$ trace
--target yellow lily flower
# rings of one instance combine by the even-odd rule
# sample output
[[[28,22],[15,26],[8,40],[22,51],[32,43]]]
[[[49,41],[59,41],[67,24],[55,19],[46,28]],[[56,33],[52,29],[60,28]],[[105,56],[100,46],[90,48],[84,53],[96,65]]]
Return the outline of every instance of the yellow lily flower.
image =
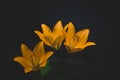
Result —
[[[24,68],[24,72],[27,73],[31,71],[35,71],[41,69],[41,68],[46,66],[47,59],[54,53],[51,51],[50,51],[46,53],[45,54],[44,46],[43,42],[39,42],[35,47],[33,50],[33,52],[24,44],[21,45],[22,56],[18,56],[14,58],[14,62],[15,61],[21,64]]]
[[[76,33],[75,34],[75,29],[73,24],[70,22],[64,27],[64,30],[65,40],[64,44],[66,47],[69,53],[73,53],[79,51],[80,51],[89,46],[96,45],[94,42],[87,42],[89,33],[89,29],[85,29],[81,30]]]
[[[61,47],[62,42],[64,39],[63,31],[63,27],[61,21],[58,21],[54,27],[53,31],[51,31],[49,27],[47,25],[43,24],[41,25],[43,33],[39,32],[41,31],[36,30],[34,31],[45,44],[52,47],[53,48],[57,50],[58,49]]]

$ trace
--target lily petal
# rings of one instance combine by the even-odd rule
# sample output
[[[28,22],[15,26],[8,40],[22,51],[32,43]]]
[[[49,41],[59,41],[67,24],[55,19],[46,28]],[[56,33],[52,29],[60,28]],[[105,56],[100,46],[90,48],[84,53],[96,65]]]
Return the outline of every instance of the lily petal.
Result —
[[[64,38],[63,34],[62,36],[57,37],[54,42],[54,44],[53,44],[56,50],[60,48],[62,43],[64,39]]]
[[[30,62],[24,58],[19,56],[17,57],[15,57],[14,60],[15,61],[19,63],[25,68],[24,71],[26,73],[30,72],[31,70],[32,72],[32,66],[31,62]]]
[[[53,47],[53,42],[54,42],[52,37],[50,36],[44,36],[45,40],[48,42],[50,42],[48,43],[52,46],[50,47]]]
[[[45,54],[44,45],[42,41],[38,43],[33,50],[34,55],[35,54],[34,58],[35,56],[35,60],[34,63],[36,67],[39,63],[39,61],[43,61],[45,59],[43,58]]]
[[[45,58],[46,60],[55,52],[50,51],[45,54]]]
[[[43,24],[41,25],[42,29],[44,35],[51,35],[51,31],[49,27],[47,25]]]
[[[44,55],[45,51],[44,49],[44,45],[42,41],[40,42],[34,47],[33,52],[35,55],[35,57],[36,55],[39,59],[40,55]]]
[[[42,64],[45,62],[45,55],[44,55],[40,57],[39,62],[40,67],[44,67],[46,66]]]
[[[44,60],[41,64],[40,66],[43,67],[45,67],[48,59],[54,52],[50,51],[46,53],[45,56]]]
[[[75,34],[79,37],[79,40],[77,46],[79,46],[83,47],[87,41],[88,39],[89,29],[85,29],[81,30]]]
[[[70,21],[65,27],[64,29],[65,33],[66,40],[64,44],[68,45],[70,40],[72,39],[75,34],[75,30],[74,26]]]
[[[55,38],[61,35],[63,35],[63,27],[61,21],[58,21],[55,26],[53,30],[53,37]]]
[[[31,55],[32,57],[33,53],[25,44],[21,44],[21,48],[22,54],[24,58],[30,61],[31,59]]]
[[[51,46],[52,46],[48,41],[48,39],[47,41],[43,34],[39,31],[36,30],[34,31],[38,36],[46,45]]]
[[[93,42],[88,42],[84,45],[83,49],[86,47],[94,45],[97,45]]]

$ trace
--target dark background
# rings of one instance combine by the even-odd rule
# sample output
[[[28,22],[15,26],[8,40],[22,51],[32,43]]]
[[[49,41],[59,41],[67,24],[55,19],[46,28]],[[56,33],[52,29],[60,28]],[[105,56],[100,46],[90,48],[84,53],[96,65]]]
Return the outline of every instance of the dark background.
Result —
[[[70,20],[75,26],[76,30],[77,31],[81,29],[88,28],[90,29],[89,41],[94,41],[98,45],[94,46],[88,47],[79,54],[75,54],[73,58],[72,56],[71,63],[71,79],[74,80],[85,80],[89,79],[104,80],[113,78],[112,59],[111,59],[113,51],[112,52],[113,48],[112,36],[113,38],[112,31],[112,24],[111,20],[113,17],[113,13],[115,9],[114,4],[115,6],[115,3],[111,1],[112,2],[104,1],[83,1],[75,0],[71,1],[63,0],[58,0],[54,1],[48,0],[49,1],[43,0],[38,1],[40,2],[34,1],[28,1],[30,2],[24,1],[20,1],[14,2],[11,1],[7,2],[3,2],[3,6],[0,7],[2,8],[1,15],[1,19],[2,21],[0,29],[0,79],[3,80],[9,80],[7,79],[14,80],[24,80],[24,74],[23,69],[20,65],[13,61],[13,58],[18,55],[21,55],[20,47],[21,43],[24,43],[32,49],[39,41],[39,38],[35,35],[33,31],[37,29],[38,30],[40,30],[40,26],[43,22],[49,26],[53,27],[58,20],[62,20],[63,25],[67,24]]]

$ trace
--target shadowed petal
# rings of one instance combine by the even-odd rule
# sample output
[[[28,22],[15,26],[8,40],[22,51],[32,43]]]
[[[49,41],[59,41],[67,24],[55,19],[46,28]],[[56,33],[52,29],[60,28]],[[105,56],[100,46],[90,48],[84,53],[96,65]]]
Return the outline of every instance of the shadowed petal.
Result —
[[[30,62],[24,58],[19,56],[17,57],[15,57],[14,60],[15,61],[21,64],[25,69],[24,68],[25,73],[27,73],[31,71],[32,71],[32,66],[31,62]]]
[[[54,41],[52,37],[50,36],[44,36],[44,38],[45,38],[47,42],[50,42],[48,43],[52,46],[50,47],[53,47],[53,43]]]
[[[60,36],[56,38],[53,45],[54,45],[55,49],[59,49],[60,48],[62,43],[64,39],[64,36]]]
[[[82,49],[80,48],[74,48],[76,49],[69,50],[68,53],[73,53],[82,51]]]
[[[45,67],[45,65],[43,65],[43,64],[45,60],[45,55],[44,55],[40,57],[39,62],[40,67]]]
[[[33,70],[31,69],[33,68],[28,67],[24,69],[24,72],[27,73]]]

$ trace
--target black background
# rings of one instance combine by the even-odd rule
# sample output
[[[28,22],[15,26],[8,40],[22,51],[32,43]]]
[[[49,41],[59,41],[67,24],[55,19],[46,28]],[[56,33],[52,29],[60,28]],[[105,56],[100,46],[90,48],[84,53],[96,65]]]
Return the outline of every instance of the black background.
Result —
[[[75,66],[71,67],[71,68],[73,72],[71,75],[72,80],[84,80],[89,79],[104,80],[113,78],[112,73],[112,61],[111,59],[113,51],[112,52],[113,48],[112,36],[113,38],[112,31],[112,25],[111,20],[113,16],[112,16],[115,9],[114,4],[115,6],[115,3],[111,1],[83,1],[75,0],[71,1],[65,0],[58,0],[54,1],[48,0],[49,1],[43,0],[39,0],[39,2],[35,1],[14,1],[4,2],[3,1],[4,5],[0,7],[2,8],[1,15],[1,19],[2,21],[0,29],[0,79],[3,80],[9,80],[7,79],[14,80],[24,80],[24,74],[23,69],[20,65],[13,61],[13,58],[18,55],[21,55],[20,47],[21,43],[24,43],[32,49],[39,40],[39,38],[34,34],[34,30],[38,29],[39,30],[40,30],[40,26],[43,22],[49,26],[53,27],[58,20],[61,20],[63,24],[64,25],[68,23],[70,21],[75,25],[76,31],[81,30],[79,29],[89,28],[90,30],[89,41],[94,41],[98,45],[94,46],[88,47],[79,54],[75,54],[74,58],[73,56],[73,61],[71,61],[71,65],[75,64],[73,65]]]

